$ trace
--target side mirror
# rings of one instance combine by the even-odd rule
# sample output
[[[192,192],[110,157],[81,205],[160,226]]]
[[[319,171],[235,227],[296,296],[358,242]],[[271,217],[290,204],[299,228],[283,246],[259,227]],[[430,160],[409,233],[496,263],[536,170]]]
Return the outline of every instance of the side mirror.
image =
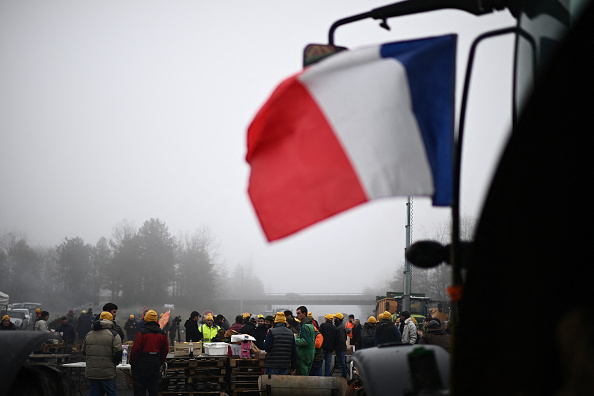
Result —
[[[304,48],[303,57],[303,67],[316,63],[325,58],[334,54],[342,51],[347,50],[347,48],[338,46],[322,44],[309,44]]]

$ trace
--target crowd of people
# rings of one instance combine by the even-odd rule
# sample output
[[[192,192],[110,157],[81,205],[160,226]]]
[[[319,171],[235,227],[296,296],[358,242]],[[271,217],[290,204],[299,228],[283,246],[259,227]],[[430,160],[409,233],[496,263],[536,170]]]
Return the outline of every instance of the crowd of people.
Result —
[[[326,314],[323,323],[319,324],[305,306],[298,306],[295,317],[290,309],[268,316],[245,313],[236,316],[231,326],[224,315],[208,313],[203,319],[198,311],[192,311],[184,325],[186,342],[229,342],[233,334],[246,334],[253,337],[256,350],[266,351],[264,374],[281,375],[332,376],[335,369],[339,369],[342,377],[347,378],[346,355],[348,349],[358,350],[389,343],[417,344],[434,344],[450,351],[450,335],[439,319],[427,316],[423,330],[407,310],[396,316],[387,311],[379,314],[377,319],[371,315],[363,325],[351,313],[346,320],[342,313]],[[118,307],[113,303],[106,303],[100,314],[94,315],[90,308],[76,317],[72,310],[59,318],[60,323],[54,330],[61,334],[66,344],[82,343],[82,351],[86,359],[85,375],[90,381],[90,395],[108,394],[116,395],[115,385],[116,365],[120,363],[128,345],[124,345],[124,340],[133,341],[129,361],[131,365],[135,395],[156,394],[159,372],[175,339],[180,339],[181,317],[170,318],[166,323],[159,324],[157,312],[149,309],[138,320],[131,314],[122,328],[116,322]],[[49,331],[49,312],[37,309],[34,330]],[[2,319],[1,329],[15,329],[6,314]]]

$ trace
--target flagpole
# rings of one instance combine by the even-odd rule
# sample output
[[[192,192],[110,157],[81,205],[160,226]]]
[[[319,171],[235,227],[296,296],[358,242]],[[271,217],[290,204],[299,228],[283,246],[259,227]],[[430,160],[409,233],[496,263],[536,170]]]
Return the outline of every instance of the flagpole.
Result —
[[[406,254],[407,249],[411,246],[411,226],[412,200],[410,196],[408,196],[406,205],[407,209],[407,221],[405,227],[406,231],[405,252],[405,259],[404,282],[403,305],[402,310],[410,311],[410,299],[412,284],[412,270],[410,261],[407,259]]]

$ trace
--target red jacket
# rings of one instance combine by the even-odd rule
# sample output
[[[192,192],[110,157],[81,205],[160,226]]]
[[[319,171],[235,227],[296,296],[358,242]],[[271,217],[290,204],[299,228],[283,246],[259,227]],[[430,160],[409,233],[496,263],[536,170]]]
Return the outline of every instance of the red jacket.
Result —
[[[158,353],[161,363],[165,362],[169,349],[168,340],[166,334],[160,328],[157,322],[147,322],[142,329],[138,332],[136,334],[130,356],[130,364],[134,365],[140,362],[145,354]]]

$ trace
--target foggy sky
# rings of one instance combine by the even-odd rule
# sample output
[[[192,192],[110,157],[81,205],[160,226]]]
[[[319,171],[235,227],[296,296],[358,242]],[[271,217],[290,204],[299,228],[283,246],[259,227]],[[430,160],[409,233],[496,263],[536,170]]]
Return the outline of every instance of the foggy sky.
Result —
[[[285,2],[266,0],[256,2],[146,1],[4,1],[0,1],[0,215],[0,232],[17,231],[27,233],[30,245],[57,245],[66,238],[79,236],[92,245],[102,236],[110,238],[114,226],[124,219],[140,227],[144,221],[156,217],[166,223],[172,236],[207,224],[218,241],[218,254],[231,270],[237,264],[251,264],[269,292],[361,292],[365,286],[381,284],[404,260],[406,206],[404,198],[386,199],[359,206],[276,243],[267,244],[247,195],[246,130],[254,115],[279,82],[300,69],[302,49],[308,42],[326,43],[328,29],[335,20],[385,5],[387,1],[340,0]],[[477,218],[489,176],[510,122],[512,37],[490,40],[479,49],[467,122],[467,143],[463,164],[463,213]],[[469,42],[482,31],[514,25],[508,11],[478,18],[460,11],[443,11],[388,20],[391,32],[378,27],[378,21],[365,20],[337,29],[336,44],[354,47],[455,32],[459,34],[457,97],[459,103]],[[413,239],[432,237],[435,227],[448,221],[449,209],[433,209],[428,198],[414,198]]]

